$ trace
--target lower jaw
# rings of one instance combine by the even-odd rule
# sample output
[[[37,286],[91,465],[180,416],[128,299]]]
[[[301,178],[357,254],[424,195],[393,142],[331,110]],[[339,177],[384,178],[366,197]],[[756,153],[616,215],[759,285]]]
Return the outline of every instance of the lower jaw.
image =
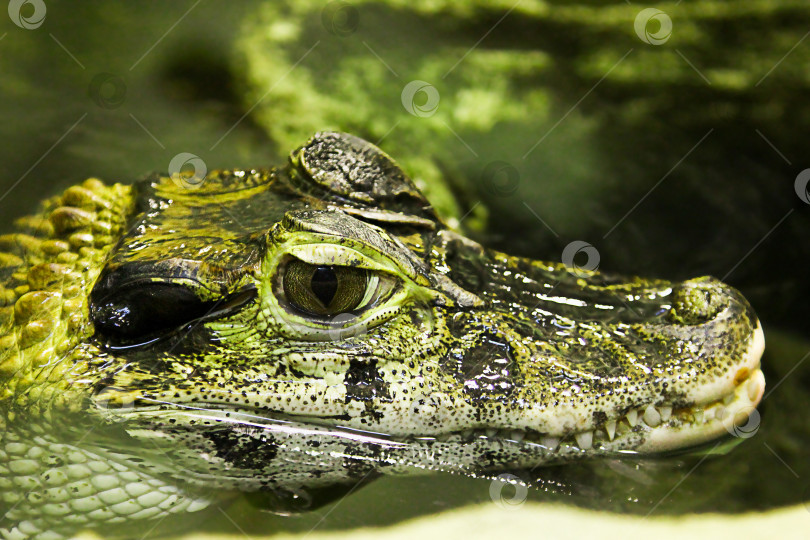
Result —
[[[764,394],[765,378],[758,364],[764,349],[764,339],[761,327],[758,323],[745,354],[740,360],[738,373],[750,370],[747,377],[735,385],[732,391],[716,399],[689,407],[674,409],[666,404],[658,405],[651,404],[632,409],[619,419],[610,420],[591,430],[561,435],[545,434],[533,432],[499,430],[495,437],[545,447],[546,451],[563,457],[621,454],[657,454],[689,449],[712,441],[720,437],[729,435],[742,439],[752,437],[759,428],[759,413],[755,410]],[[491,434],[492,430],[486,430],[485,435]]]
[[[759,416],[755,409],[764,392],[764,377],[758,364],[764,344],[759,326],[748,352],[740,364],[753,367],[747,377],[735,386],[731,392],[713,401],[686,408],[676,409],[666,405],[649,405],[632,409],[619,419],[611,420],[596,428],[576,433],[558,434],[541,433],[533,430],[499,429],[475,429],[428,436],[399,436],[354,429],[324,418],[278,414],[213,404],[208,407],[203,404],[188,408],[211,416],[210,420],[241,424],[251,424],[269,431],[279,431],[276,421],[291,427],[284,428],[293,432],[328,431],[339,438],[343,432],[348,440],[356,438],[359,434],[371,443],[385,445],[428,444],[440,449],[445,445],[485,445],[493,443],[513,449],[531,448],[529,453],[541,456],[543,461],[563,460],[604,455],[655,454],[686,449],[706,443],[726,434],[746,439],[755,433],[759,425]]]
[[[755,410],[764,393],[765,381],[761,370],[757,369],[735,388],[734,392],[722,399],[701,407],[695,407],[688,411],[685,420],[691,415],[691,421],[671,423],[650,430],[637,450],[644,453],[662,452],[684,447],[694,446],[714,439],[724,435],[731,435],[742,439],[752,437],[759,428],[759,413]]]
[[[529,430],[497,429],[478,429],[433,436],[407,438],[416,442],[437,444],[463,444],[495,442],[534,448],[544,454],[557,456],[565,459],[582,456],[621,454],[654,454],[686,449],[706,443],[725,435],[748,438],[758,430],[759,418],[756,407],[763,395],[765,382],[762,371],[757,368],[728,394],[711,402],[687,408],[675,409],[665,406],[650,406],[633,409],[620,419],[609,421],[596,429],[562,435],[547,434]]]
[[[561,435],[543,433],[531,430],[505,429],[471,429],[430,436],[399,436],[351,428],[320,418],[269,414],[255,415],[248,410],[212,408],[200,407],[211,419],[245,425],[254,425],[271,431],[310,432],[327,431],[336,437],[356,438],[359,434],[372,443],[386,445],[428,444],[434,447],[492,443],[516,449],[530,449],[530,453],[543,455],[545,460],[559,458],[564,460],[602,455],[655,454],[697,446],[727,434],[743,438],[753,435],[758,427],[759,418],[756,408],[764,392],[764,377],[760,369],[756,368],[728,394],[711,402],[687,408],[677,409],[664,405],[640,407],[632,409],[618,420],[612,420],[595,429]]]

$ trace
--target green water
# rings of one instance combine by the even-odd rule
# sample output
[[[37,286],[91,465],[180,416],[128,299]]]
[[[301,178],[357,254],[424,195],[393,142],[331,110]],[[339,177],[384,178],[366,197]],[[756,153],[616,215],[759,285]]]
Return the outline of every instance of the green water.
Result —
[[[810,408],[810,286],[808,280],[810,209],[794,192],[794,178],[806,166],[807,85],[807,45],[796,46],[810,22],[810,8],[788,2],[724,2],[726,14],[701,16],[693,1],[670,7],[676,31],[668,54],[657,57],[633,36],[613,32],[627,22],[597,18],[589,11],[556,19],[515,11],[470,53],[471,66],[460,65],[458,79],[437,83],[452,114],[442,118],[456,133],[416,123],[400,104],[399,87],[431,66],[451,66],[505,14],[510,6],[482,9],[478,15],[445,13],[435,17],[377,5],[355,7],[360,22],[351,35],[337,36],[324,27],[321,10],[313,8],[297,41],[267,52],[267,61],[291,66],[316,40],[321,48],[306,67],[316,92],[334,92],[353,82],[350,60],[370,49],[395,64],[400,77],[376,87],[371,76],[356,91],[371,97],[362,114],[383,106],[388,124],[357,126],[335,112],[324,127],[379,134],[399,122],[382,146],[396,156],[412,147],[417,156],[402,156],[422,172],[445,172],[456,196],[458,216],[470,214],[478,239],[509,251],[556,260],[568,241],[585,238],[599,248],[603,269],[675,278],[712,273],[744,291],[762,318],[768,343],[762,366],[769,384],[756,434],[718,457],[700,454],[636,461],[602,461],[513,473],[534,485],[527,498],[643,515],[764,509],[810,501],[810,430],[803,412]],[[0,226],[6,231],[13,219],[34,209],[37,201],[87,177],[129,182],[153,170],[167,170],[173,156],[188,151],[203,158],[208,168],[265,166],[282,160],[290,142],[273,132],[273,118],[301,115],[300,129],[315,121],[308,110],[296,110],[250,73],[263,40],[250,37],[270,27],[259,3],[180,2],[150,6],[49,2],[43,26],[26,31],[0,15]],[[247,500],[238,500],[226,511],[248,534],[379,525],[490,499],[491,480],[434,475],[380,479],[333,504],[295,517],[264,514]],[[488,85],[474,78],[475,66],[486,66],[495,83],[501,68],[514,78],[512,55],[535,53],[536,72],[523,72],[509,89],[513,98],[537,99],[537,118],[513,114],[490,124],[465,121],[457,97],[462,86]],[[514,191],[491,196],[484,172],[498,160],[514,166],[521,180]],[[235,526],[214,509],[193,519],[201,529],[233,532]],[[600,81],[612,64],[631,48],[642,58]],[[693,19],[678,39],[678,9]],[[742,6],[774,6],[771,14],[749,14]],[[523,153],[546,134],[536,154],[522,161]],[[150,535],[176,527],[169,520]],[[431,29],[424,36],[407,25]],[[689,149],[710,132],[698,150]],[[380,20],[394,27],[383,33]],[[757,81],[779,62],[770,77]]]

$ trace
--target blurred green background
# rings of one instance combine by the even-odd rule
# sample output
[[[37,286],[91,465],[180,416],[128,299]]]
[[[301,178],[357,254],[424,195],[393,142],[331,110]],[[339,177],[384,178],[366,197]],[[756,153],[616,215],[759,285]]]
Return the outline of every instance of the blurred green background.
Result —
[[[568,242],[585,239],[599,250],[602,270],[679,279],[710,273],[743,290],[762,318],[768,343],[764,365],[769,384],[759,432],[723,457],[683,456],[639,462],[604,462],[519,473],[541,485],[529,497],[639,514],[764,509],[808,500],[810,428],[800,412],[810,408],[810,280],[806,277],[810,256],[810,198],[796,177],[810,165],[806,140],[810,118],[810,7],[806,1],[745,0],[663,2],[650,6],[621,1],[484,1],[453,3],[438,0],[371,2],[216,2],[207,0],[118,4],[100,1],[23,3],[16,19],[0,13],[0,223],[8,231],[14,218],[34,210],[40,200],[90,176],[128,183],[156,170],[165,172],[172,157],[184,151],[199,155],[209,168],[277,165],[315,130],[340,129],[366,137],[399,160],[451,224],[490,246],[537,258],[557,260]],[[295,518],[263,517],[244,499],[228,510],[252,535],[271,530],[302,530],[382,524],[489,499],[489,481],[453,477],[387,478],[324,510]],[[234,526],[215,512],[208,530],[232,530]]]

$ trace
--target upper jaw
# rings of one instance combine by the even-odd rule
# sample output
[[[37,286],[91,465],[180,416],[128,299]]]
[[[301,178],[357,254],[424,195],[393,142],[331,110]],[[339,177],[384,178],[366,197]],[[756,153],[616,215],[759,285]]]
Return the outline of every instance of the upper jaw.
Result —
[[[573,451],[619,451],[660,452],[699,444],[731,432],[752,415],[764,392],[764,378],[758,366],[764,347],[763,331],[752,309],[739,292],[709,276],[682,282],[613,277],[595,272],[575,274],[555,265],[486,252],[448,258],[456,276],[481,275],[488,286],[469,289],[484,300],[483,315],[467,317],[471,321],[460,334],[485,336],[491,327],[509,350],[510,368],[520,375],[510,399],[515,406],[502,413],[497,388],[466,401],[484,420],[472,426],[489,438],[516,439],[525,444],[545,443],[548,447],[567,440]],[[464,252],[467,246],[455,246],[456,253]],[[446,439],[447,431],[434,434]],[[458,425],[450,431],[465,431]]]
[[[764,349],[764,335],[758,322],[739,361],[712,386],[712,390],[704,392],[692,405],[673,406],[672,402],[659,399],[639,403],[620,414],[579,428],[571,427],[572,414],[552,409],[547,411],[553,422],[542,422],[543,427],[524,420],[510,426],[493,427],[434,434],[419,440],[443,443],[470,443],[474,441],[486,440],[531,447],[547,461],[589,455],[605,455],[630,452],[648,454],[659,453],[696,446],[727,434],[743,438],[753,435],[759,425],[756,408],[764,393],[765,381],[760,366],[760,358]]]
[[[764,393],[765,382],[760,366],[760,359],[764,349],[764,334],[758,321],[740,356],[721,374],[694,393],[695,398],[676,402],[662,395],[636,399],[633,406],[617,409],[615,414],[602,416],[583,414],[574,407],[543,407],[538,410],[527,410],[510,425],[476,431],[468,439],[478,437],[513,441],[522,445],[539,446],[548,459],[605,454],[630,451],[645,454],[658,453],[695,446],[728,434],[744,438],[753,434],[758,426],[756,408]],[[437,436],[441,440],[447,439],[447,434]]]

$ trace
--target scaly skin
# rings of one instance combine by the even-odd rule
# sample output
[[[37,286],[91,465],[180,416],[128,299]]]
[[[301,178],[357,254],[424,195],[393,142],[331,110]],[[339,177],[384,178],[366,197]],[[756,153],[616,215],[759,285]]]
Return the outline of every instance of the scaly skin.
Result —
[[[80,530],[198,510],[238,492],[254,492],[274,511],[294,511],[326,501],[341,489],[383,474],[429,469],[475,474],[622,452],[655,453],[709,441],[746,418],[763,395],[764,381],[758,365],[764,342],[755,314],[738,292],[709,277],[680,283],[613,276],[505,255],[485,248],[447,228],[397,165],[376,147],[346,134],[320,133],[293,153],[287,168],[212,172],[200,187],[180,176],[152,178],[130,187],[90,180],[47,202],[40,217],[21,220],[19,233],[0,237],[0,397],[0,486],[7,513],[1,532],[7,537],[57,538]],[[294,264],[363,276],[362,299],[337,312],[307,313],[293,285]],[[334,295],[342,299],[350,281],[341,281]],[[306,279],[304,288],[312,295],[317,281]]]

